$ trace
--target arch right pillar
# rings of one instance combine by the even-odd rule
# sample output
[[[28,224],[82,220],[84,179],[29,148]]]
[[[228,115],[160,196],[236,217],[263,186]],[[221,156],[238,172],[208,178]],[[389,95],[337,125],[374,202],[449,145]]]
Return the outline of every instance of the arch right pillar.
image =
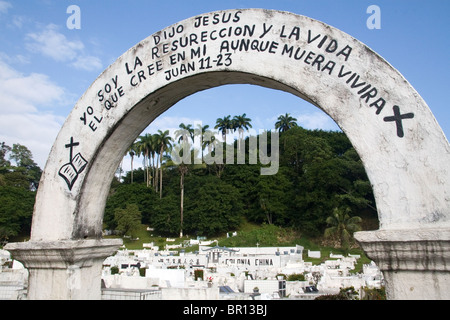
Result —
[[[355,233],[355,237],[369,258],[374,260],[384,275],[387,298],[391,300],[443,300],[450,299],[450,229],[412,229],[410,230],[384,230],[360,232]]]

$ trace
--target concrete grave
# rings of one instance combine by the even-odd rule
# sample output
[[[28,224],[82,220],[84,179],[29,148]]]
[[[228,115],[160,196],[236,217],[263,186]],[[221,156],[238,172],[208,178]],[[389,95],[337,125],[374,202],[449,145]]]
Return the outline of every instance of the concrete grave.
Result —
[[[177,23],[148,37],[126,52],[101,74],[78,101],[62,128],[53,146],[42,177],[33,216],[31,239],[28,243],[10,243],[6,248],[30,270],[29,298],[33,299],[46,298],[67,299],[100,297],[100,282],[94,274],[102,259],[120,246],[119,241],[101,240],[103,213],[111,179],[126,150],[142,131],[163,112],[185,97],[199,91],[226,84],[252,84],[289,92],[312,103],[330,115],[349,138],[362,160],[372,185],[377,205],[380,223],[380,231],[358,233],[356,237],[371,257],[388,272],[388,297],[393,298],[450,298],[449,270],[450,210],[450,149],[449,144],[426,103],[397,70],[369,48],[354,38],[322,22],[291,13],[259,9],[244,9],[207,13]],[[61,270],[57,289],[47,289],[47,280],[55,269]],[[417,271],[425,276],[426,283],[414,281]],[[83,272],[89,269],[87,279],[95,280],[83,282]],[[414,289],[404,288],[414,282]]]

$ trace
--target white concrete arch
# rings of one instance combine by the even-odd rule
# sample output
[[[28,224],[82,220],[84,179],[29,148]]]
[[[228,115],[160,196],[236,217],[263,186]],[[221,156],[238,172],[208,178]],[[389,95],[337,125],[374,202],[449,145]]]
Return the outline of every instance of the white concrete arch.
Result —
[[[181,99],[198,91],[226,84],[243,83],[259,85],[289,92],[312,103],[330,115],[350,139],[362,160],[372,185],[381,225],[380,232],[398,234],[398,230],[408,232],[419,229],[434,235],[439,230],[437,238],[449,240],[450,209],[450,146],[426,103],[398,71],[364,44],[343,32],[317,20],[286,12],[258,9],[243,9],[208,13],[182,21],[152,35],[129,50],[99,76],[77,103],[62,128],[53,146],[41,180],[33,218],[31,242],[46,242],[100,239],[104,206],[113,174],[126,150],[140,133],[158,116]],[[366,234],[358,238],[364,243]]]

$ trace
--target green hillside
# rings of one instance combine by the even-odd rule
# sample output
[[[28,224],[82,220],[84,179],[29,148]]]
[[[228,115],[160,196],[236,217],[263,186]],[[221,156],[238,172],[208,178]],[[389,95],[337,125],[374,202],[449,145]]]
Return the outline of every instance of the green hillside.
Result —
[[[180,124],[180,129],[175,139],[168,136],[168,131],[140,136],[128,151],[132,161],[143,161],[144,167],[123,173],[119,167],[111,186],[104,213],[104,229],[114,230],[124,237],[126,246],[132,249],[142,248],[142,243],[155,242],[158,246],[166,237],[177,238],[184,235],[180,241],[199,236],[218,239],[221,246],[277,246],[298,244],[313,250],[320,247],[348,251],[354,247],[353,232],[360,230],[373,230],[378,228],[377,212],[371,187],[361,160],[344,133],[302,129],[289,114],[280,116],[275,126],[278,130],[279,136],[269,132],[244,138],[244,131],[249,128],[251,119],[244,115],[233,118],[229,116],[217,119],[216,130],[220,133],[226,133],[230,130],[239,131],[239,139],[219,143],[217,139],[206,140],[199,150],[186,143],[199,134],[214,133],[206,126],[196,129],[190,125]],[[35,194],[41,171],[34,162],[31,154],[25,146],[17,145],[10,147],[2,143],[0,158],[0,237],[2,243],[16,239],[25,239],[29,235]],[[230,150],[234,156],[222,164],[207,162],[207,158],[225,156]],[[263,175],[261,170],[273,165],[277,169],[269,175]],[[174,155],[190,158],[192,164],[176,161]],[[238,231],[238,236],[227,239],[225,234],[232,231]],[[260,155],[264,155],[273,162],[263,164]],[[143,225],[154,228],[153,237],[146,230]],[[260,143],[267,134],[267,146]],[[243,158],[238,159],[238,154],[244,154]],[[259,141],[255,146],[251,141]]]

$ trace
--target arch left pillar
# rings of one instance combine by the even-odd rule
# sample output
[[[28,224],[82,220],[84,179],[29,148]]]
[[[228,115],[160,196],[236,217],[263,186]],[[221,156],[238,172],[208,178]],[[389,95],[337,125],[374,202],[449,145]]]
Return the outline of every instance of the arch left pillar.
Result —
[[[31,300],[101,300],[101,271],[104,260],[116,252],[122,243],[122,239],[109,239],[107,240],[78,240],[39,242],[11,243],[4,248],[10,251],[14,258],[23,263],[29,272],[27,298]]]

